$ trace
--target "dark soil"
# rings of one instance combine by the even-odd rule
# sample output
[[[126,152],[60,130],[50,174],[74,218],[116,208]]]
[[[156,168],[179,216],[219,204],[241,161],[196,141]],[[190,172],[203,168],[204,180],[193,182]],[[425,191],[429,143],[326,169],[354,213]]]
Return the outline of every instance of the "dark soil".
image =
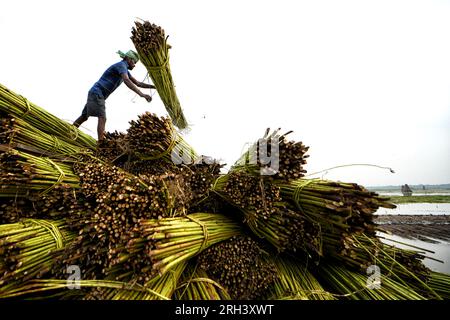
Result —
[[[433,243],[439,242],[435,240],[450,241],[450,215],[377,215],[375,221],[378,225],[379,230],[409,239],[416,239]]]

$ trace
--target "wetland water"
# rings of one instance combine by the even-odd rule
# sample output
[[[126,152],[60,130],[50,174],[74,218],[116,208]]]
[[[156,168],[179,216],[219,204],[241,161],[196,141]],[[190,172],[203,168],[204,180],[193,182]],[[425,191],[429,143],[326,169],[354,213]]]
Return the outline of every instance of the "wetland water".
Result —
[[[450,242],[441,240],[435,239],[437,243],[431,243],[415,239],[408,239],[404,238],[394,235],[389,235],[381,232],[377,233],[382,237],[387,239],[381,239],[384,243],[398,247],[398,248],[411,250],[418,251],[424,254],[425,256],[443,261],[444,263],[429,259],[425,258],[423,261],[425,265],[429,268],[434,271],[442,272],[450,274]],[[391,240],[402,242],[424,249],[429,250],[435,252],[432,253],[418,249],[405,245],[390,241]]]
[[[378,215],[385,215],[383,214],[393,215],[450,215],[450,203],[407,203],[405,204],[398,204],[396,209],[379,208],[375,214]]]
[[[421,250],[390,241],[391,240],[402,242],[421,248],[432,251],[434,253],[424,252],[426,256],[443,261],[445,263],[441,263],[430,259],[424,259],[424,264],[431,269],[431,270],[450,274],[450,241],[441,239],[433,238],[432,234],[425,235],[433,242],[424,241],[417,239],[406,238],[393,234],[380,233],[380,236],[384,237],[383,242],[402,248],[418,251],[422,251]],[[396,209],[379,208],[375,215],[409,215],[412,217],[405,227],[411,228],[411,224],[418,223],[417,232],[425,223],[423,221],[423,216],[438,215],[450,215],[450,203],[409,203],[405,204],[398,204]],[[445,222],[446,226],[441,225],[440,228],[445,228],[449,225]],[[414,216],[417,216],[417,220],[414,222]],[[437,225],[433,227],[438,227]]]

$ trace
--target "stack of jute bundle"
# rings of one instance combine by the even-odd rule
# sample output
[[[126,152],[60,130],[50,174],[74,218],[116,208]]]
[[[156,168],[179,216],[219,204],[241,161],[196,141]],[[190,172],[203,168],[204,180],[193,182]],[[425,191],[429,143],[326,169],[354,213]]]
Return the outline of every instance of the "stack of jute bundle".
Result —
[[[137,21],[134,28],[133,26],[131,39],[135,46],[142,62],[147,69],[149,75],[175,126],[181,129],[187,128],[188,124],[183,113],[179,100],[176,93],[175,87],[170,68],[169,57],[169,52],[170,46],[167,42],[167,38],[163,29],[160,27],[147,21],[142,23]]]
[[[148,113],[131,122],[128,132],[109,134],[98,150],[89,146],[90,139],[64,139],[62,133],[45,126],[46,120],[57,118],[42,110],[22,118],[14,109],[15,101],[3,100],[1,135],[3,146],[0,150],[0,200],[0,297],[83,299],[247,299],[441,299],[450,296],[450,283],[447,275],[430,271],[423,263],[424,253],[396,248],[379,241],[372,215],[381,207],[394,208],[389,200],[357,184],[305,178],[308,147],[300,142],[287,140],[287,135],[268,131],[244,153],[228,172],[221,172],[222,164],[204,156],[198,156],[179,134],[174,136],[172,127],[167,119]],[[382,290],[375,291],[367,283],[367,269],[378,265]],[[274,151],[267,156],[278,164],[278,169],[257,155],[267,146]],[[66,280],[75,267],[83,279],[72,284]],[[61,142],[58,147],[49,148],[56,137]]]
[[[53,138],[65,141],[72,145],[89,149],[93,149],[96,147],[96,143],[95,139],[79,130],[67,122],[60,119],[31,102],[24,97],[12,91],[1,84],[0,85],[0,112],[11,117],[22,119],[35,128],[34,131],[39,130],[53,136]],[[35,139],[40,140],[39,135]]]

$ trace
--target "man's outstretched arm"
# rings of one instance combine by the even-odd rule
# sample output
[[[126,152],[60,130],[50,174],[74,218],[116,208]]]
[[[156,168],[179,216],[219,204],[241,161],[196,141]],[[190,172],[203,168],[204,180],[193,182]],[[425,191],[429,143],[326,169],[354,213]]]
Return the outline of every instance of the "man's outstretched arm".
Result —
[[[142,93],[128,76],[128,74],[122,74],[122,78],[127,87],[139,95],[139,96],[144,98],[149,102],[152,100],[151,96],[146,94]]]
[[[148,84],[141,82],[137,81],[134,77],[131,76],[129,77],[132,82],[137,86],[142,88],[155,89],[157,88],[153,85]]]

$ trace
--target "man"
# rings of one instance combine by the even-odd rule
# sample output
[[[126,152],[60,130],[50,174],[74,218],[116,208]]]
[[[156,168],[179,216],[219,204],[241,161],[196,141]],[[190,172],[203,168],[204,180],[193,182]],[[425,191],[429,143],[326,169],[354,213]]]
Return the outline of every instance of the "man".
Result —
[[[72,124],[77,127],[78,127],[91,116],[98,117],[98,124],[97,128],[98,138],[98,142],[102,141],[104,137],[105,126],[106,122],[105,101],[112,92],[123,82],[133,91],[141,97],[145,98],[149,103],[152,99],[151,96],[141,92],[138,88],[149,88],[156,89],[153,85],[146,84],[138,81],[133,77],[131,75],[128,70],[132,70],[137,62],[139,61],[139,57],[137,53],[131,50],[126,53],[119,51],[117,52],[123,60],[111,66],[106,70],[98,81],[93,85],[88,94],[87,102],[82,112],[82,115]]]

